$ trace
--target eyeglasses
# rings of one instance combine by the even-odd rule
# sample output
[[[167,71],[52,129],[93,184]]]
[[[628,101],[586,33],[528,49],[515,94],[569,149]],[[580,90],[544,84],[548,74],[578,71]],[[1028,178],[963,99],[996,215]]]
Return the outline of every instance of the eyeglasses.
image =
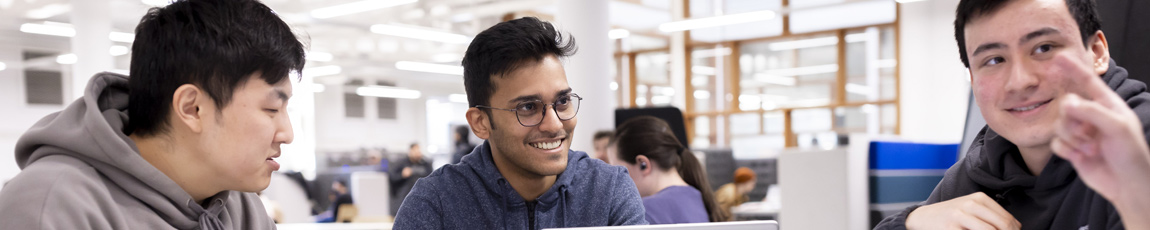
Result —
[[[539,100],[519,102],[513,109],[505,109],[479,105],[473,107],[500,110],[515,112],[515,113],[520,124],[526,127],[533,127],[539,125],[545,117],[546,105],[543,101]],[[573,92],[559,97],[554,102],[550,104],[560,120],[565,121],[572,119],[576,116],[582,98]]]

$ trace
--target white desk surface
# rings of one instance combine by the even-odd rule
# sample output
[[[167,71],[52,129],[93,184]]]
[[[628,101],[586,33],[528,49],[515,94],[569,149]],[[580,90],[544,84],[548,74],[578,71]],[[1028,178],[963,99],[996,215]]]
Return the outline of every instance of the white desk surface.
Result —
[[[393,223],[292,223],[288,224],[277,224],[277,229],[282,230],[391,230]]]

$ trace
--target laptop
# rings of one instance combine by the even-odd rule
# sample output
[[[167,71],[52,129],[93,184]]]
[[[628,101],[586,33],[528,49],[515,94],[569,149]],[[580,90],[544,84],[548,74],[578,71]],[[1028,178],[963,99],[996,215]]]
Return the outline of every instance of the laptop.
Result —
[[[558,229],[573,230],[693,230],[697,229],[720,230],[778,230],[779,228],[777,221],[770,220],[768,221],[742,221],[726,222],[704,223],[677,224],[655,225],[623,226],[601,227],[556,228]]]

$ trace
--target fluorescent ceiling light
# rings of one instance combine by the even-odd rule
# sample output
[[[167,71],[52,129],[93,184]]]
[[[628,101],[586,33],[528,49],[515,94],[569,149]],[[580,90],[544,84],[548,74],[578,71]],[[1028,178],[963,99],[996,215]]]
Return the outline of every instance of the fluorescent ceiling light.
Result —
[[[0,62],[0,71],[5,70],[6,68],[6,64],[2,62]]]
[[[370,31],[379,34],[403,37],[424,40],[435,41],[447,43],[462,44],[470,43],[471,39],[470,37],[458,34],[440,31],[429,28],[421,28],[410,26],[402,26],[382,24],[371,25]]]
[[[131,33],[117,32],[112,32],[108,35],[110,40],[118,42],[131,43],[134,41],[135,34]]]
[[[331,6],[312,10],[310,13],[312,17],[322,19],[335,17],[358,13],[406,4],[417,2],[417,0],[364,0],[349,3]]]
[[[439,53],[441,54],[436,54],[431,57],[432,61],[435,62],[452,62],[461,60],[462,56],[460,54],[454,53]]]
[[[144,4],[156,7],[161,7],[166,6],[172,3],[173,0],[142,0],[142,1]]]
[[[119,56],[127,54],[129,52],[129,48],[125,46],[124,46],[115,45],[110,47],[109,51],[110,55],[115,56]]]
[[[39,8],[30,10],[24,15],[28,18],[35,19],[44,19],[65,13],[71,11],[71,5],[62,3],[52,3]]]
[[[303,70],[302,75],[304,77],[317,77],[322,76],[335,75],[341,73],[342,69],[340,66],[330,65],[328,66],[324,66],[307,68]]]
[[[417,90],[406,89],[402,88],[385,86],[373,85],[368,86],[364,86],[356,88],[356,94],[361,96],[380,97],[390,98],[411,99],[415,99],[421,97],[421,92]]]
[[[614,91],[618,90],[619,86],[620,85],[616,82],[610,82],[609,84],[609,88],[613,91]]]
[[[75,29],[69,25],[67,26],[55,24],[43,24],[29,23],[25,23],[20,26],[20,31],[27,33],[39,34],[56,36],[73,37],[75,36]]]
[[[323,62],[331,61],[333,59],[333,55],[330,53],[314,51],[310,51],[312,52],[308,52],[304,55],[306,60]]]
[[[401,70],[422,72],[455,75],[463,75],[464,70],[462,66],[427,63],[407,61],[400,61],[395,64],[396,68]]]
[[[608,32],[608,38],[612,40],[618,39],[625,38],[630,36],[630,32],[628,30],[624,29],[613,29],[609,31]]]
[[[448,98],[450,102],[458,103],[462,103],[467,104],[468,102],[467,96],[464,94],[450,94],[449,93]]]
[[[74,64],[76,63],[78,58],[77,55],[73,54],[66,54],[62,55],[58,55],[56,59],[57,63],[62,64]]]
[[[66,23],[46,22],[42,24],[28,23],[21,24],[20,31],[27,33],[68,37],[75,37],[76,32],[72,25]],[[108,37],[111,41],[130,43],[134,41],[135,35],[131,33],[117,32],[111,32]]]
[[[761,21],[771,20],[776,16],[775,12],[768,10],[759,11],[710,17],[705,18],[691,19],[664,23],[659,26],[659,29],[664,32],[673,32],[696,29],[702,28],[715,27],[738,24]]]

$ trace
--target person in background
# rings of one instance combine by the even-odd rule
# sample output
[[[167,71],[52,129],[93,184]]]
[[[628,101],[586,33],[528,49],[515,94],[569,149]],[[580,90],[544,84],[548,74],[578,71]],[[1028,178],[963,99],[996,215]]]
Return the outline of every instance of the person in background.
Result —
[[[410,145],[406,159],[402,159],[398,160],[389,167],[389,175],[391,183],[391,192],[392,198],[390,204],[390,210],[393,215],[397,214],[400,206],[420,178],[428,176],[432,171],[432,164],[424,158],[418,143],[414,143]]]
[[[595,133],[593,137],[593,143],[594,151],[592,156],[591,154],[591,158],[595,159],[599,159],[605,162],[609,162],[609,159],[607,155],[608,144],[615,134],[614,131],[608,130],[602,130]]]
[[[610,164],[626,167],[641,196],[646,211],[645,218],[650,224],[670,224],[726,221],[728,217],[717,205],[713,192],[700,163],[693,153],[683,146],[674,135],[665,121],[651,116],[640,116],[628,120],[619,126],[615,136],[610,139],[607,154]]]
[[[324,223],[329,223],[334,222],[339,216],[339,209],[341,205],[348,204],[354,204],[346,182],[336,179],[338,180],[333,181],[331,189],[332,193],[331,193],[329,198],[332,202],[330,210],[331,216],[320,220],[317,222]]]
[[[394,229],[525,229],[646,224],[642,203],[634,184],[627,176],[626,169],[589,158],[586,153],[569,149],[577,123],[577,114],[582,98],[569,87],[562,60],[575,52],[576,47],[571,37],[557,31],[552,24],[533,17],[525,17],[499,23],[479,33],[468,47],[462,62],[464,69],[464,84],[470,106],[465,115],[473,134],[485,141],[459,163],[445,165],[417,183],[395,218]]]
[[[734,181],[720,187],[716,192],[716,199],[721,209],[728,213],[732,213],[729,217],[729,220],[734,220],[734,216],[732,210],[732,208],[740,205],[748,201],[749,199],[747,194],[751,192],[756,185],[756,175],[754,171],[746,167],[739,167],[734,174]]]
[[[255,0],[178,0],[166,6],[149,9],[136,27],[130,63],[131,77],[105,72],[91,77],[80,99],[36,122],[15,142],[14,157],[22,171],[0,190],[0,229],[193,229],[210,230],[233,229],[258,230],[276,228],[256,193],[267,188],[272,174],[281,166],[274,160],[281,155],[281,145],[291,143],[294,137],[286,106],[293,93],[291,82],[297,80],[304,65],[304,47],[287,24],[269,7]]]
[[[458,126],[455,130],[453,135],[455,151],[453,154],[453,156],[451,164],[456,164],[460,162],[464,156],[471,152],[475,147],[475,146],[471,144],[469,140],[470,134],[470,128],[466,126]]]

